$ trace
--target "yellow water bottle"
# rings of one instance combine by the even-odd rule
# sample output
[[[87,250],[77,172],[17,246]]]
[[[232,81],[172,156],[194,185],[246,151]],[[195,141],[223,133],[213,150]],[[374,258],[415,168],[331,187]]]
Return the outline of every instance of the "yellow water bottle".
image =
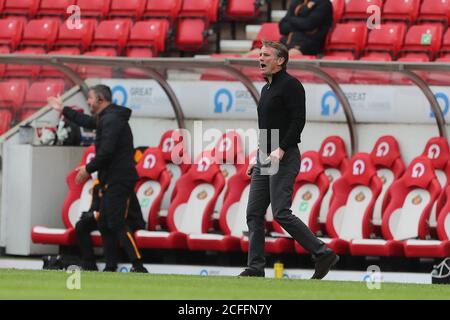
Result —
[[[278,261],[274,265],[274,277],[279,279],[283,278],[284,272],[284,267],[283,263],[282,263]]]

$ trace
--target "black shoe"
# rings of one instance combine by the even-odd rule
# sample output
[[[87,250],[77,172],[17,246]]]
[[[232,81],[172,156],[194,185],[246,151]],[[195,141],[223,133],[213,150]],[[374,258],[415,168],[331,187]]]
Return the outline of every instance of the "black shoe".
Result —
[[[81,267],[82,271],[98,271],[98,267],[97,267],[96,263],[81,263]]]
[[[317,258],[316,262],[315,263],[315,272],[311,279],[317,279],[319,280],[324,278],[328,273],[333,266],[339,261],[339,257],[335,252],[330,250],[321,256]]]
[[[141,264],[137,264],[139,265],[134,265],[130,270],[131,273],[149,273],[147,269]]]
[[[105,269],[104,267],[103,272],[116,272],[117,270],[117,266],[105,266]]]
[[[248,268],[239,274],[240,277],[265,277],[265,275],[264,271],[260,271]]]

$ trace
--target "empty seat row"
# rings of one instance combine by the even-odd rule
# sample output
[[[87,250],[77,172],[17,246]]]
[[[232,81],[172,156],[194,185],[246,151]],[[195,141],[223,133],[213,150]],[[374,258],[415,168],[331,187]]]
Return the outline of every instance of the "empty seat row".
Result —
[[[368,0],[364,1],[356,0],[332,0],[334,11],[334,19],[337,23],[338,21],[361,20],[366,20],[376,12],[381,13],[382,21],[399,21],[411,24],[418,22],[443,22],[448,25],[450,17],[450,2],[447,0]],[[380,9],[367,10],[374,6]]]
[[[30,87],[27,80],[12,80],[0,82],[0,110],[2,114],[2,120],[1,120],[3,131],[0,131],[1,135],[10,127],[14,120],[23,120],[47,104],[47,98],[51,96],[55,96],[63,94],[65,86],[64,80],[53,80],[39,81],[31,84]]]
[[[72,25],[69,20],[64,23],[54,20],[46,18],[42,19],[30,20],[27,24],[22,20],[14,18],[0,19],[0,45],[6,46],[13,50],[23,47],[37,46],[42,47],[49,51],[54,48],[65,47],[77,47],[81,51],[85,51],[90,48],[101,47],[111,47],[116,49],[119,54],[126,48],[135,47],[144,47],[153,49],[154,55],[165,51],[166,40],[169,32],[169,26],[167,20],[152,20],[136,22],[133,26],[132,20],[113,20],[103,21],[99,23],[95,20],[89,19],[83,19],[76,27]]]
[[[405,170],[396,140],[388,135],[378,140],[371,154],[361,153],[347,159],[344,141],[338,137],[331,137],[325,140],[319,152],[311,151],[303,153],[300,172],[295,183],[292,211],[300,218],[330,247],[339,253],[361,255],[440,257],[450,254],[448,222],[450,212],[447,197],[450,193],[448,169],[450,154],[447,141],[442,138],[434,138],[429,141],[422,156],[416,157]],[[169,183],[166,172],[177,165],[166,166],[175,155],[170,150],[177,150],[176,156],[187,157],[186,150],[178,147],[182,140],[180,135],[170,132],[164,135],[158,148],[148,148],[137,165],[141,180],[136,187],[148,229],[137,231],[135,236],[139,247],[144,248],[230,251],[248,250],[248,240],[244,234],[246,228],[245,215],[250,182],[245,173],[248,163],[254,163],[256,154],[252,152],[240,166],[220,163],[225,159],[233,159],[241,153],[238,135],[225,134],[212,151],[200,154],[192,165],[178,168]],[[74,187],[74,171],[68,177],[70,203],[66,201],[62,214],[66,229],[33,228],[32,235],[33,242],[71,245],[75,243],[74,226],[83,209],[77,203],[88,204],[90,186],[88,181],[83,187]],[[273,232],[266,240],[266,251],[273,253],[306,252],[275,222],[271,221]],[[220,211],[219,220],[221,233],[212,232],[212,217],[215,209]],[[91,146],[86,152],[80,165],[85,164],[95,151]],[[169,195],[170,203],[164,203],[169,187],[173,190]],[[432,229],[438,230],[438,239],[432,240]],[[217,206],[222,193],[224,202]],[[76,205],[78,210],[71,210]]]

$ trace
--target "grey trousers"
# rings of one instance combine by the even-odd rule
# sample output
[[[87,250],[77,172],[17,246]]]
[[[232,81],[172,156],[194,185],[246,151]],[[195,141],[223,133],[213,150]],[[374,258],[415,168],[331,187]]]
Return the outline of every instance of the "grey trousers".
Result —
[[[326,245],[314,235],[311,231],[299,218],[292,214],[291,209],[294,183],[300,168],[300,150],[296,147],[287,150],[279,164],[278,172],[272,175],[265,175],[261,174],[266,168],[262,167],[261,162],[258,160],[252,174],[250,191],[247,209],[247,223],[249,231],[249,239],[248,268],[256,270],[263,271],[266,263],[264,251],[265,237],[265,215],[269,204],[271,204],[274,218],[299,244],[312,254],[314,258],[323,255],[327,250]]]

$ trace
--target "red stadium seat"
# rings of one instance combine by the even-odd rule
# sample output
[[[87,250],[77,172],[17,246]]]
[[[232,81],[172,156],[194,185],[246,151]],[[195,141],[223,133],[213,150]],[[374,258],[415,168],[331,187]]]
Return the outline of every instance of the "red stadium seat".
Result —
[[[182,8],[178,17],[178,25],[175,40],[176,47],[181,50],[196,51],[207,45],[208,41],[207,31],[210,27],[210,24],[217,22],[218,16],[219,4],[219,0],[184,0]]]
[[[326,68],[327,73],[330,75],[340,83],[350,83],[352,80],[354,72],[352,70],[342,69],[332,69],[328,68],[327,70]],[[346,52],[334,52],[334,54],[328,55],[323,56],[321,60],[325,60],[346,61],[351,61],[355,60],[354,56],[351,54],[345,55]]]
[[[47,98],[53,96],[62,95],[64,91],[64,81],[60,80],[50,80],[46,81],[41,81],[33,83],[28,90],[26,96],[22,109],[39,109],[47,105]]]
[[[83,17],[86,18],[86,17],[91,18],[102,19],[106,18],[109,12],[111,1],[112,0],[77,0],[77,4],[80,8]]]
[[[438,85],[442,86],[443,85],[447,86],[450,85],[450,81],[449,72],[428,72],[427,75],[426,80],[428,84],[433,85]],[[436,63],[449,63],[450,61],[450,55],[443,55],[445,56],[440,57],[435,60]]]
[[[190,168],[188,172],[179,179],[176,185],[175,194],[169,207],[167,221],[170,232],[154,231],[138,231],[135,235],[138,246],[142,248],[179,249],[187,248],[187,234],[196,234],[207,233],[212,225],[211,217],[218,197],[225,185],[225,180],[218,166],[212,157],[205,155],[201,155],[196,163]]]
[[[109,17],[123,17],[132,18],[135,20],[140,20],[144,12],[146,4],[146,0],[129,0],[125,1],[121,0],[111,0],[111,6],[109,12]]]
[[[16,50],[22,38],[24,27],[24,21],[20,19],[10,18],[0,19],[0,45],[2,46],[6,45],[12,50]]]
[[[64,17],[68,16],[67,9],[71,6],[75,5],[76,4],[76,0],[40,0],[40,3],[39,8],[37,14],[39,16],[60,16]]]
[[[434,59],[441,46],[443,35],[443,30],[442,25],[434,24],[425,24],[423,25],[415,25],[411,27],[408,31],[406,35],[404,44],[401,52],[406,52],[425,53],[431,58],[429,59]]]
[[[63,73],[52,67],[48,66],[42,66],[39,76],[41,78],[58,78],[63,79],[66,77]],[[66,48],[60,48],[56,50],[51,51],[46,54],[50,55],[80,55],[80,51],[78,48],[74,47],[70,47]],[[76,65],[67,65],[70,67],[75,70],[76,69]]]
[[[20,81],[8,80],[10,81],[0,82],[0,109],[5,109],[3,108],[9,109],[12,114],[13,118],[15,118],[16,113],[20,110],[25,100],[25,96],[28,89],[28,85],[24,81]]]
[[[38,77],[42,66],[36,65],[21,65],[7,64],[5,72],[5,77],[13,78],[22,77],[34,79]],[[17,51],[16,51],[11,54],[21,54],[30,55],[41,54],[45,54],[45,49],[34,47],[36,48],[27,48]]]
[[[201,80],[204,81],[236,81],[236,77],[235,77],[231,75],[227,72],[220,69],[219,69],[207,68],[209,69],[205,69],[201,76]],[[237,58],[241,58],[241,54],[228,54],[222,53],[224,54],[211,54],[209,58],[216,59]]]
[[[163,197],[169,186],[171,178],[169,173],[166,168],[162,153],[159,148],[148,148],[144,153],[141,159],[136,166],[140,180],[136,183],[135,191],[140,204],[144,220],[147,225],[147,229],[152,231],[156,230],[159,225],[159,213]]]
[[[381,9],[383,5],[383,0],[368,0],[364,1],[358,0],[347,0],[345,3],[345,9],[344,14],[342,18],[344,20],[367,20],[372,14],[371,12],[367,12],[367,9],[371,6],[377,6]]]
[[[425,157],[418,157],[412,161],[404,175],[400,179],[393,183],[387,192],[383,205],[382,232],[384,239],[356,239],[351,240],[350,249],[352,255],[361,256],[404,256],[403,243],[404,240],[420,238],[418,239],[424,239],[429,236],[429,229],[427,223],[433,204],[442,190],[437,179],[430,161]]]
[[[447,29],[447,30],[444,35],[442,42],[442,46],[440,50],[439,51],[439,55],[442,55],[450,52],[450,29]]]
[[[181,9],[182,5],[182,0],[167,0],[163,1],[159,0],[148,0],[143,17],[146,18],[162,18],[169,19],[170,23],[173,24],[177,16]]]
[[[391,80],[391,72],[375,71],[354,70],[352,78],[351,83],[357,84],[389,84]],[[377,52],[370,52],[360,59],[360,61],[386,62],[392,61],[392,58],[389,53]]]
[[[355,58],[359,58],[361,52],[365,47],[367,40],[368,29],[366,25],[361,23],[348,23],[346,24],[337,24],[335,28],[332,32],[330,36],[328,44],[326,46],[326,53],[334,51],[350,51],[354,54]]]
[[[39,5],[39,0],[5,0],[3,9],[2,14],[7,15],[20,15],[27,16],[30,18],[35,16],[37,12]]]
[[[262,46],[262,42],[263,40],[272,41],[280,41],[281,37],[281,35],[279,29],[278,23],[263,23],[260,30],[257,35],[252,45],[252,48],[259,48]]]
[[[114,20],[103,21],[96,27],[94,38],[91,46],[92,48],[99,47],[109,47],[116,48],[119,54],[121,53],[127,44],[129,38],[131,26],[132,24],[131,20],[125,20],[120,19]]]
[[[309,83],[313,82],[317,82],[317,78],[311,73],[291,68],[289,72],[292,76],[297,78],[298,79],[302,82],[309,82]],[[290,61],[303,60],[315,60],[316,58],[315,56],[307,55],[291,55],[289,58]]]
[[[342,17],[344,13],[345,5],[345,4],[344,0],[330,0],[333,6],[333,17],[334,23],[337,23]]]
[[[220,167],[220,169],[225,179],[225,186],[227,186],[228,181],[231,177],[237,173],[242,166],[245,166],[245,156],[242,144],[242,140],[239,134],[235,131],[228,131],[223,134],[221,138],[217,141],[216,145],[212,151],[212,155]],[[224,196],[224,192],[222,192],[217,200],[215,209],[215,213],[219,213],[221,209],[223,202]]]
[[[148,58],[157,57],[154,52],[153,49],[149,48],[141,48],[137,47],[135,48],[127,48],[125,53],[126,57],[133,58]],[[127,78],[147,78],[150,76],[146,72],[140,69],[136,68],[125,68],[123,71],[123,76]]]
[[[69,189],[62,208],[62,219],[65,228],[58,229],[54,228],[49,228],[41,226],[34,226],[31,233],[31,236],[33,243],[45,244],[54,244],[68,246],[76,244],[76,237],[75,226],[79,219],[82,213],[90,208],[92,197],[91,193],[94,185],[94,178],[92,177],[84,183],[80,184],[75,183],[75,178],[77,174],[77,170],[75,169],[65,178]],[[95,147],[91,146],[86,149],[83,155],[82,159],[77,167],[85,165],[91,161],[95,156]],[[100,241],[99,237],[97,234],[94,244],[98,245]]]
[[[257,1],[253,0],[228,0],[227,2],[226,13],[227,17],[232,20],[246,20],[256,18],[261,12]]]
[[[78,65],[77,70],[81,77],[86,78],[94,77],[95,78],[110,78],[113,76],[113,72],[112,67],[104,66],[80,65]],[[84,53],[83,56],[96,57],[113,57],[117,55],[114,49],[100,48],[95,50]]]
[[[401,48],[404,42],[406,31],[406,27],[404,24],[394,23],[381,24],[380,29],[374,29],[370,32],[368,36],[368,40],[367,44],[365,48],[365,52],[377,51],[378,52],[389,52],[393,59],[396,59]]]
[[[425,21],[426,22],[443,22],[448,25],[450,18],[450,0],[423,0],[420,10],[418,21],[421,22]]]
[[[150,47],[153,48],[155,55],[166,50],[166,41],[168,37],[169,25],[168,20],[155,19],[145,21],[139,21],[132,27],[129,39],[126,47],[142,47],[146,48]]]
[[[374,226],[381,227],[382,221],[382,204],[387,191],[394,181],[398,180],[405,171],[405,165],[401,156],[399,146],[397,140],[392,136],[382,136],[377,140],[371,153],[371,159],[377,170],[377,174],[380,178],[383,184],[382,190],[375,204],[372,220]]]
[[[345,143],[341,137],[337,136],[330,136],[323,141],[319,151],[320,159],[330,183],[330,187],[324,197],[322,203],[320,210],[319,221],[322,225],[326,224],[328,218],[329,206],[333,193],[333,183],[338,180],[349,165],[349,160],[347,156]]]
[[[92,42],[94,35],[94,31],[97,24],[96,20],[88,19],[82,19],[79,25],[79,29],[74,29],[68,26],[66,22],[61,24],[59,30],[58,36],[54,47],[60,47],[62,46],[67,47],[72,46],[79,47],[82,51],[86,51],[90,46]]]
[[[430,61],[430,57],[425,53],[407,53],[403,55],[401,55],[403,56],[396,61],[400,62],[428,62]],[[391,81],[393,84],[410,85],[414,82],[406,78],[402,75],[397,73],[392,73],[391,77]],[[415,71],[416,74],[420,77],[425,80],[427,77],[428,73],[425,71]]]
[[[25,27],[21,44],[21,46],[43,46],[48,50],[52,49],[56,40],[58,33],[59,25],[57,21],[43,18],[44,19],[31,20]]]
[[[337,253],[347,253],[349,242],[353,239],[365,239],[370,237],[373,231],[371,223],[372,216],[375,203],[382,189],[382,183],[380,179],[376,174],[376,170],[368,153],[358,153],[351,158],[350,164],[340,179],[333,184],[333,195],[326,224],[329,238],[321,238],[321,240]],[[300,253],[304,253],[305,249],[296,242],[295,247],[296,252]]]
[[[404,248],[405,256],[412,257],[446,258],[450,255],[450,200],[450,187],[448,187],[444,190],[442,200],[445,204],[439,214],[439,220],[437,224],[437,232],[438,238],[433,240],[429,239],[425,240],[421,239],[406,240],[404,243]]]
[[[246,173],[249,164],[241,167],[239,171],[230,178],[227,186],[223,204],[220,214],[219,223],[223,234],[213,234],[209,233],[197,234],[192,234],[188,235],[187,243],[190,250],[211,250],[224,252],[237,251],[241,248],[241,240],[244,232],[248,231],[246,220],[246,210],[248,202],[248,198],[250,189],[250,178]],[[256,152],[252,152],[247,163],[256,163]]]
[[[190,167],[191,162],[188,154],[184,147],[183,138],[179,130],[169,130],[162,135],[159,146],[165,160],[167,169],[169,171],[172,178],[168,189],[164,196],[161,208],[160,217],[163,222],[166,219],[169,206],[174,195],[175,186],[180,177],[187,173]]]
[[[422,156],[426,157],[430,160],[433,167],[435,171],[435,174],[440,184],[442,191],[444,191],[447,186],[450,185],[450,148],[448,142],[445,138],[439,137],[434,137],[428,141],[422,154]],[[437,214],[441,209],[438,205],[438,203],[435,203],[432,208],[429,220],[429,228],[436,228],[437,218]]]
[[[324,169],[320,161],[320,157],[318,153],[314,151],[308,151],[301,155],[302,160],[299,174],[296,179],[294,186],[293,199],[291,209],[293,214],[303,221],[309,227],[312,232],[316,234],[320,232],[319,217],[321,204],[324,197],[329,188],[330,182],[324,171]],[[274,231],[282,236],[272,241],[266,241],[266,248],[267,252],[276,253],[286,252],[287,245],[285,243],[287,239],[292,237],[274,220]],[[294,250],[294,243],[291,239],[291,242],[290,251]]]
[[[413,24],[416,20],[419,14],[420,4],[420,0],[386,0],[383,7],[382,18],[383,21],[403,21],[409,24]]]
[[[11,126],[11,123],[13,119],[11,111],[6,109],[1,109],[0,107],[0,136],[1,136],[9,130]]]

